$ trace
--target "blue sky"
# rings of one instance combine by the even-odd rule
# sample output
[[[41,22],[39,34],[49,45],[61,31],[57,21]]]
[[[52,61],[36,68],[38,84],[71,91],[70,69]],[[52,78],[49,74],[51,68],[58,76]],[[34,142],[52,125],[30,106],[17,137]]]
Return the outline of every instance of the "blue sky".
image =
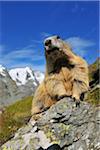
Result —
[[[1,23],[0,24],[0,63],[8,68],[20,67],[29,66],[36,70],[40,70],[45,71],[45,60],[44,53],[43,40],[47,37],[53,35],[59,35],[63,39],[68,42],[76,53],[81,56],[85,58],[89,64],[93,63],[96,59],[98,57],[99,43],[99,6],[98,2],[94,1],[77,1],[71,2],[65,1],[59,2],[61,1],[49,2],[38,2],[30,1],[22,2],[18,1],[14,2],[8,2],[0,2],[1,11],[0,12]]]

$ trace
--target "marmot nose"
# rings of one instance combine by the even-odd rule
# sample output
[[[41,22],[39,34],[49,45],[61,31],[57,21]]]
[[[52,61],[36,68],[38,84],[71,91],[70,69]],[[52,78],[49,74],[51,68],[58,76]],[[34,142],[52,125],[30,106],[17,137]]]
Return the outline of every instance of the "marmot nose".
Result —
[[[47,46],[51,44],[51,40],[49,39],[45,41],[45,46]]]

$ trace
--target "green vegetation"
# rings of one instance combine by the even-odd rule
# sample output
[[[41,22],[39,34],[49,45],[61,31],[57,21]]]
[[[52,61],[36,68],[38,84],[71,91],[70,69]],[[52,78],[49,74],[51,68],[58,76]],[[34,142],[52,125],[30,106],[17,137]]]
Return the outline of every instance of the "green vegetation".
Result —
[[[7,107],[4,112],[2,116],[1,117],[0,132],[0,145],[5,142],[12,137],[18,128],[19,128],[26,123],[29,119],[31,115],[31,109],[32,99],[33,97],[31,96],[26,98],[25,98],[22,100],[18,101],[15,103]]]
[[[94,89],[93,91],[89,91],[88,94],[88,96],[86,100],[87,101],[92,104],[96,106],[98,106],[100,104],[99,95],[100,91],[99,88]]]
[[[100,88],[99,85],[99,76],[100,62],[100,58],[98,58],[94,63],[89,66],[89,76],[90,84],[89,82],[90,86],[90,91],[88,93],[88,97],[87,95],[86,101],[89,101],[87,102],[94,104],[92,105],[98,106],[100,104],[99,99]]]
[[[89,80],[92,81],[93,79],[93,75],[100,67],[100,58],[98,58],[94,63],[89,66]]]

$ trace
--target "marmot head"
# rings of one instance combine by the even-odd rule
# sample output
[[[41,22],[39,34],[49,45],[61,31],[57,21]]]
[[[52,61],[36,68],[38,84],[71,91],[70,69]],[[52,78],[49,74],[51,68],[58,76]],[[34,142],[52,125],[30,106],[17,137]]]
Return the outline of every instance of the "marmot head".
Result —
[[[63,54],[61,53],[65,51],[62,50],[66,49],[67,50],[71,50],[71,49],[68,44],[63,41],[59,36],[51,36],[53,37],[46,38],[44,42],[45,52],[46,56],[50,56],[54,54],[57,54],[57,56]]]
[[[63,41],[59,36],[51,36],[53,37],[46,38],[44,42],[45,52],[46,60],[49,67],[49,68],[53,68],[49,70],[51,70],[55,69],[55,65],[57,68],[60,64],[64,65],[63,64],[65,65],[65,61],[67,64],[67,58],[65,54],[65,51],[71,51],[71,49],[68,44]]]

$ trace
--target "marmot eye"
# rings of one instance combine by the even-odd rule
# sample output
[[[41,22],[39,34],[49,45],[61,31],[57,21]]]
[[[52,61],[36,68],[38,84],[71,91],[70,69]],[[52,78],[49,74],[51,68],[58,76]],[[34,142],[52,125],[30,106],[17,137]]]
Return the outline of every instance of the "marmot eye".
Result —
[[[55,37],[58,39],[60,39],[60,36]]]

